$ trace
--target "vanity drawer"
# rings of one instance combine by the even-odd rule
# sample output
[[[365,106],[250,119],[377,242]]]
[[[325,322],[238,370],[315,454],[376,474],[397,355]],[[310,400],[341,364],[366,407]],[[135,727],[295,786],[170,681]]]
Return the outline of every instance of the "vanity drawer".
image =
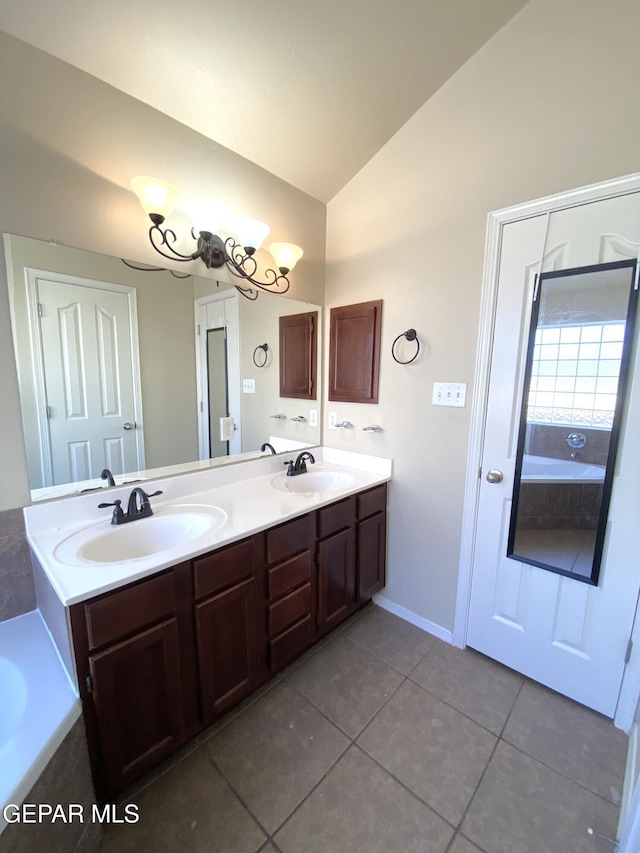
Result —
[[[273,602],[302,583],[311,581],[311,552],[308,550],[268,570],[269,598]]]
[[[323,508],[318,511],[318,538],[322,539],[342,529],[353,526],[355,522],[356,510],[356,496],[352,496],[339,502]]]
[[[255,560],[253,539],[247,539],[204,556],[193,561],[194,579],[194,592],[197,600],[226,588],[254,575]]]
[[[305,615],[310,614],[311,608],[311,584],[308,583],[288,595],[275,604],[269,606],[269,636],[274,637]]]
[[[149,625],[174,614],[176,610],[176,592],[174,572],[170,571],[153,578],[107,595],[84,606],[85,611],[89,649],[93,650],[114,642],[130,633],[139,631]]]
[[[269,663],[272,671],[277,671],[294,659],[298,654],[312,644],[312,621],[310,613],[274,640],[269,641]]]
[[[311,547],[313,531],[313,516],[309,514],[290,521],[266,532],[266,543],[267,563],[272,563],[285,559]]]
[[[386,511],[386,506],[387,488],[385,483],[379,486],[357,495],[357,515],[359,520],[378,512],[382,512]]]

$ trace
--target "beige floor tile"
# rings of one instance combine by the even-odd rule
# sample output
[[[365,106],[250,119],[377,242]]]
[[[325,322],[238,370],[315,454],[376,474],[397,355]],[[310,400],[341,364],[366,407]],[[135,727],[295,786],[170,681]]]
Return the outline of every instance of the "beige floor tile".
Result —
[[[496,744],[496,737],[489,732],[410,681],[406,681],[358,739],[358,744],[395,776],[441,815],[455,825],[459,822],[472,796]]]
[[[231,722],[206,744],[217,766],[247,806],[269,833],[273,832],[292,812],[348,746],[348,739],[315,709],[303,696],[282,683],[270,691]]]
[[[500,734],[515,701],[523,681],[520,675],[496,662],[470,649],[460,649],[443,642],[438,642],[411,674],[411,679],[432,693],[496,734]]]
[[[288,677],[286,682],[291,684],[351,737],[355,737],[393,693],[403,679],[402,675],[359,646],[341,635]]]
[[[379,607],[375,607],[365,615],[345,632],[345,636],[378,657],[391,666],[407,676],[437,641],[435,637],[393,614]]]
[[[461,828],[464,835],[485,850],[495,853],[611,853],[610,845],[588,836],[587,827],[592,826],[605,835],[613,837],[616,829],[617,811],[615,806],[504,742],[500,742],[471,804]]]
[[[393,779],[356,747],[351,747],[327,775],[317,788],[276,835],[274,840],[284,853],[390,853],[444,853],[453,832],[450,826]]]
[[[200,853],[255,853],[267,839],[265,835],[209,760],[203,747],[173,767],[134,798],[132,802],[138,806],[140,818],[136,824],[111,825],[105,829],[99,853],[174,853],[178,851]]]
[[[619,805],[626,759],[627,736],[613,725],[612,721],[581,705],[533,682],[527,682],[520,693],[504,733],[504,739],[518,748],[615,803]]]

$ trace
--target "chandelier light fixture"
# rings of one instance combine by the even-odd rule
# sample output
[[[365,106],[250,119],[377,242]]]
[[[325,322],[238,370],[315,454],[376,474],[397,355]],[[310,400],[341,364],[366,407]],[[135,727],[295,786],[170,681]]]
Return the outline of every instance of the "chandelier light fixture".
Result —
[[[227,210],[217,202],[206,199],[189,199],[184,201],[184,207],[192,223],[191,236],[198,244],[191,254],[184,254],[173,248],[178,236],[173,230],[163,225],[171,213],[180,191],[167,182],[152,177],[140,176],[131,179],[131,186],[152,223],[148,233],[151,244],[160,255],[173,261],[186,262],[201,259],[208,269],[225,266],[234,277],[261,289],[282,294],[288,291],[290,286],[288,275],[303,254],[303,250],[294,244],[279,242],[272,243],[268,248],[275,261],[276,269],[268,268],[264,272],[265,282],[256,278],[258,266],[254,256],[270,232],[269,225],[254,219],[237,219],[232,225],[233,236],[221,237],[218,233],[227,216]]]

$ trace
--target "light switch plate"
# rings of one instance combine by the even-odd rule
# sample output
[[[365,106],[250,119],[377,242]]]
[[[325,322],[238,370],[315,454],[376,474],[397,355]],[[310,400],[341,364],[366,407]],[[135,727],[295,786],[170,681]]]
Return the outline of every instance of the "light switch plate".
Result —
[[[309,409],[309,423],[310,427],[318,427],[318,409]]]
[[[328,429],[335,429],[337,422],[337,412],[328,412]]]
[[[250,394],[255,394],[255,379],[243,379],[243,393]]]
[[[234,437],[234,421],[233,417],[220,417],[220,441],[231,441]]]
[[[434,383],[433,388],[432,405],[436,406],[455,407],[465,407],[467,383]]]

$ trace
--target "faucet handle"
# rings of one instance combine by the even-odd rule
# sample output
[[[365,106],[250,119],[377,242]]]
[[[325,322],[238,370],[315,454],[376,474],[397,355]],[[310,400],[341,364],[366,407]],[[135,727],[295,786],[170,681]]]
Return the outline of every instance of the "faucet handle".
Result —
[[[111,524],[116,524],[120,523],[120,520],[124,517],[124,513],[121,506],[121,500],[117,498],[114,502],[110,503],[100,503],[97,508],[105,508],[113,506],[114,508]]]
[[[163,491],[161,490],[157,490],[156,492],[149,494],[146,495],[147,498],[149,498],[157,496],[163,494]]]
[[[292,476],[294,472],[294,464],[293,460],[289,460],[282,463],[286,466],[288,466],[287,471],[287,476]]]

